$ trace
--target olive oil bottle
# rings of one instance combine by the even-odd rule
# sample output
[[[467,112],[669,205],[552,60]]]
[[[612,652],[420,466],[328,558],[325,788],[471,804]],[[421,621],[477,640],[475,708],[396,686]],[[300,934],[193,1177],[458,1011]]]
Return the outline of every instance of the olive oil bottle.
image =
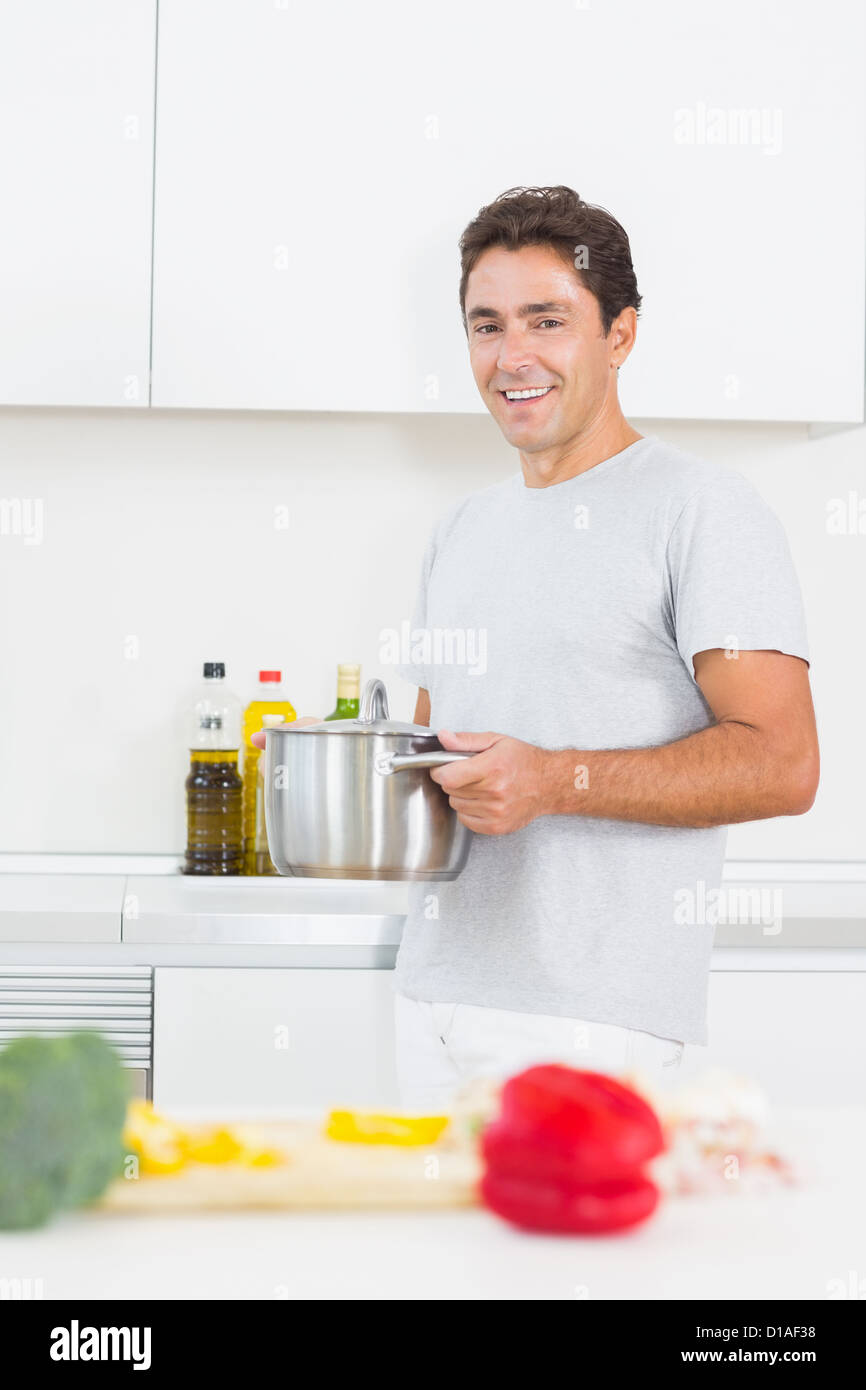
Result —
[[[296,711],[282,691],[282,673],[278,670],[260,670],[257,690],[253,699],[245,708],[243,720],[243,806],[242,818],[243,834],[243,874],[253,875],[257,874],[256,825],[257,771],[262,750],[251,742],[252,734],[264,728],[264,715],[279,715],[281,721],[290,722],[296,719]]]
[[[225,663],[204,663],[202,689],[191,713],[189,724],[190,770],[185,782],[187,809],[187,844],[182,873],[200,875],[234,875],[242,872],[242,785],[238,766],[241,732],[241,708],[239,700],[225,687]]]
[[[340,664],[337,668],[337,701],[335,709],[324,718],[330,720],[358,718],[360,703],[360,674],[361,668],[359,664]]]

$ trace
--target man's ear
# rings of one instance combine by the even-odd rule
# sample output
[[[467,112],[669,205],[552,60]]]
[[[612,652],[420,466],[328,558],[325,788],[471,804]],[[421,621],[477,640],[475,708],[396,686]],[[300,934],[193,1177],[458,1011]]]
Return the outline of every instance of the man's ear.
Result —
[[[612,323],[608,337],[611,356],[611,365],[619,369],[629,355],[634,345],[637,329],[637,315],[635,309],[631,306],[626,306]]]

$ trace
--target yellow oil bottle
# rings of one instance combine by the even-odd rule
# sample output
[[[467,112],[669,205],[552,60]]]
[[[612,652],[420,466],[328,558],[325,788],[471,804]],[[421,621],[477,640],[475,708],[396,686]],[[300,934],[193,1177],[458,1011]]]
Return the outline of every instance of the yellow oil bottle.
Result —
[[[256,697],[245,707],[243,723],[243,874],[257,875],[256,827],[257,771],[262,750],[251,743],[251,735],[264,728],[264,715],[280,715],[286,723],[296,719],[296,711],[283,693],[281,672],[277,670],[261,670]]]

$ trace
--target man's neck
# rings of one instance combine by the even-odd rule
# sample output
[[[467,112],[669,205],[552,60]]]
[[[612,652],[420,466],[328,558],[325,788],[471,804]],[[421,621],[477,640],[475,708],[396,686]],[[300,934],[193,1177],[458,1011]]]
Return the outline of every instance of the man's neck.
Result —
[[[584,472],[643,438],[638,431],[634,430],[623,415],[615,419],[597,423],[564,445],[537,453],[519,454],[526,487],[541,488],[563,482]]]

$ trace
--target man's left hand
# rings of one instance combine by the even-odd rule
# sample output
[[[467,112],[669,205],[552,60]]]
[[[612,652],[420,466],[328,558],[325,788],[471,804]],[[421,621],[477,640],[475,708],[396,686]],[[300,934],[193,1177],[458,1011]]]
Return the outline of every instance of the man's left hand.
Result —
[[[437,730],[437,735],[446,751],[471,752],[474,756],[431,770],[430,775],[445,791],[461,822],[470,829],[482,834],[501,835],[520,829],[544,812],[542,801],[546,750],[514,738],[496,733],[456,733],[446,730]]]

